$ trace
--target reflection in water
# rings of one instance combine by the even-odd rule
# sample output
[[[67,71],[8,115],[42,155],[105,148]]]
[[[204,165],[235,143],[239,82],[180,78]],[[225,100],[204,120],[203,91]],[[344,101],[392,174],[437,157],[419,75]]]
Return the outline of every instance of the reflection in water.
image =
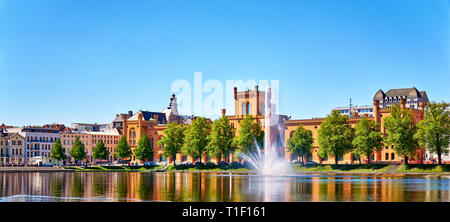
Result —
[[[211,202],[270,201],[274,202],[291,201],[370,201],[396,202],[407,201],[450,201],[450,176],[429,175],[425,176],[399,175],[348,175],[330,174],[304,175],[280,177],[266,177],[244,173],[151,173],[137,172],[133,173],[117,172],[26,172],[18,173],[0,173],[0,201],[172,201],[181,202],[196,201]]]

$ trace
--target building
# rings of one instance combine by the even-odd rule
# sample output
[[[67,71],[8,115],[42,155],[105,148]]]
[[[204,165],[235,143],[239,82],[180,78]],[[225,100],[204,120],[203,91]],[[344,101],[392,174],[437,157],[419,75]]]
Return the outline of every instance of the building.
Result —
[[[93,123],[95,124],[83,123],[72,123],[71,125],[71,129],[74,129],[78,131],[91,131],[96,132],[101,131],[108,130],[112,128],[112,124],[101,124]]]
[[[419,91],[414,87],[410,88],[390,89],[385,93],[380,89],[374,96],[373,100],[378,100],[380,108],[388,108],[394,104],[400,104],[402,99],[406,99],[406,107],[413,109],[420,109],[420,103],[424,103],[425,105],[428,103],[428,99],[427,95],[425,91]]]
[[[9,162],[8,144],[8,137],[9,139],[7,132],[6,134],[2,128],[0,128],[0,161],[1,163],[5,163]]]
[[[124,118],[127,119],[133,116],[133,111],[128,111],[128,113],[116,114],[116,116],[112,123],[114,128],[122,130],[123,128],[123,124]]]
[[[19,133],[13,133],[7,136],[9,137],[8,142],[9,146],[8,147],[9,163],[14,164],[25,164],[26,162],[25,153],[25,137],[23,136]]]
[[[317,163],[330,164],[334,163],[335,158],[338,158],[338,164],[354,164],[359,163],[359,160],[355,158],[353,154],[347,153],[342,156],[336,157],[321,158],[318,154],[319,149],[318,138],[318,130],[321,124],[326,118],[315,118],[317,119],[289,120],[285,121],[286,129],[285,137],[286,145],[288,139],[293,135],[299,124],[302,124],[305,129],[312,131],[314,140],[312,154],[307,157],[307,161],[312,161]],[[370,157],[371,161],[382,163],[397,163],[403,161],[403,156],[396,154],[392,147],[384,147],[381,151],[374,153]],[[386,134],[384,126],[384,120],[391,115],[389,108],[380,108],[380,100],[376,97],[373,102],[373,117],[367,117],[368,119],[380,123],[380,130],[385,136]],[[424,102],[420,102],[420,109],[408,108],[406,107],[407,99],[401,97],[400,102],[402,109],[408,109],[412,111],[413,117],[413,123],[415,124],[424,118],[425,106]],[[425,148],[419,148],[416,152],[416,156],[409,160],[412,163],[419,163],[425,160]],[[353,127],[362,119],[359,115],[355,115],[348,119],[349,126]],[[294,158],[290,153],[286,152],[286,160],[291,160]],[[368,157],[362,157],[362,161],[366,162]]]
[[[26,127],[24,128],[9,128],[7,133],[17,133],[25,138],[25,152],[24,154],[25,158],[25,162],[28,158],[40,156],[46,157],[50,157],[50,152],[53,147],[55,142],[57,138],[60,138],[61,134],[59,130],[50,128],[34,127]]]
[[[86,156],[86,161],[91,162],[95,162],[95,159],[93,157],[93,149],[101,139],[108,150],[110,154],[107,161],[112,162],[115,160],[113,155],[116,147],[121,135],[117,129],[112,129],[109,131],[98,132],[84,131],[80,131],[67,129],[61,133],[61,142],[62,146],[65,151],[67,158],[68,156],[68,161],[73,161],[69,153],[77,136],[82,144],[84,144],[87,153]]]
[[[339,157],[335,157],[321,158],[318,154],[319,149],[317,131],[325,118],[319,118],[296,120],[292,120],[284,115],[274,115],[277,123],[269,128],[265,127],[265,114],[275,113],[270,104],[266,104],[266,100],[270,101],[271,92],[260,91],[256,85],[254,90],[239,91],[234,87],[235,111],[234,115],[228,115],[227,117],[236,130],[237,137],[240,129],[240,122],[247,116],[252,116],[254,120],[259,122],[266,134],[266,141],[271,144],[275,144],[279,149],[280,155],[284,155],[286,160],[291,160],[294,158],[291,154],[287,152],[287,141],[293,135],[299,124],[312,131],[314,139],[312,154],[307,157],[308,160],[324,164],[334,164],[334,159],[338,158],[338,164],[354,164],[359,163],[359,159],[349,153]],[[424,118],[424,113],[428,99],[425,92],[419,92],[414,88],[409,89],[399,89],[389,90],[386,94],[381,90],[375,95],[372,106],[365,106],[349,108],[337,108],[343,114],[349,116],[348,123],[353,127],[364,117],[380,123],[380,132],[386,133],[383,125],[385,118],[391,115],[388,108],[393,104],[400,104],[402,109],[409,109],[413,114],[413,122],[417,123]],[[162,155],[162,151],[163,147],[158,146],[157,141],[164,135],[164,131],[167,127],[167,123],[173,122],[180,119],[178,113],[173,113],[171,109],[167,109],[161,113],[156,112],[140,111],[129,118],[125,113],[121,115],[124,136],[125,134],[132,149],[135,149],[139,140],[144,133],[148,136],[153,145],[155,154],[153,161],[158,162],[165,161]],[[403,156],[396,154],[391,147],[384,147],[382,150],[373,154],[369,157],[372,161],[382,163],[395,163],[403,161]],[[420,162],[424,160],[425,154],[425,149],[419,148],[414,157],[410,158],[410,162]],[[175,161],[180,162],[189,161],[193,162],[195,161],[178,153]],[[213,160],[206,155],[200,159],[203,162],[217,162],[220,160]],[[225,161],[237,161],[236,157],[232,152],[229,157],[225,157]],[[176,106],[176,98],[172,97],[170,107]],[[139,162],[132,156],[131,161],[135,163]],[[366,162],[368,157],[362,157],[362,162]],[[221,114],[226,116],[226,111],[224,108]],[[189,125],[189,121],[185,121],[184,124]],[[172,115],[168,118],[166,114]],[[192,116],[191,120],[196,118]],[[173,161],[169,158],[169,162]]]
[[[361,118],[365,116],[368,117],[374,117],[373,106],[367,105],[363,106],[359,106],[345,107],[337,107],[332,110],[337,110],[341,112],[342,115],[345,115],[349,117],[361,117]]]

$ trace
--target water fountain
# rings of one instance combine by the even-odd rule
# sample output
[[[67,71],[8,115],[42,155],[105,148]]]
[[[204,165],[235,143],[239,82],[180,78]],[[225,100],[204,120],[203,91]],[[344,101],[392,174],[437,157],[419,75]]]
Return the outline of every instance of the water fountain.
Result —
[[[247,153],[242,154],[242,157],[248,162],[257,170],[259,174],[266,176],[277,176],[290,175],[291,171],[290,164],[278,153],[279,149],[284,147],[279,145],[278,141],[283,141],[283,138],[280,138],[281,132],[284,130],[280,121],[280,116],[276,114],[272,102],[271,88],[268,88],[265,98],[265,119],[264,123],[265,129],[264,142],[264,146],[262,150],[261,147],[255,140],[255,148],[253,152]]]

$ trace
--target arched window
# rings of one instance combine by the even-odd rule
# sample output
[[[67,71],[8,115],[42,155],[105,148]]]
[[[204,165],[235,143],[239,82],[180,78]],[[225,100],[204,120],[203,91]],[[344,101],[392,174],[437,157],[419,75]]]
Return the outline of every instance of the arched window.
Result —
[[[244,102],[243,104],[242,102],[242,115],[245,115],[246,113],[245,107],[246,107]]]
[[[394,160],[395,158],[395,154],[393,153],[391,153],[391,160]]]
[[[249,101],[246,105],[246,114],[249,115],[250,113],[250,105]]]
[[[385,160],[389,160],[389,153],[385,153]]]

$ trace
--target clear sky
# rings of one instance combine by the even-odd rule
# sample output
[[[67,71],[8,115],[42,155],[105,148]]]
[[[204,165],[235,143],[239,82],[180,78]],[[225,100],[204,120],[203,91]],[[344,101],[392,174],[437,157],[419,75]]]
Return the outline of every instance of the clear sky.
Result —
[[[116,113],[139,110],[162,111],[169,103],[171,83],[180,78],[193,82],[193,72],[203,72],[203,80],[216,79],[225,84],[225,80],[274,79],[280,81],[280,112],[295,118],[323,117],[334,107],[347,105],[352,97],[355,105],[369,104],[378,89],[416,87],[420,90],[426,90],[430,99],[450,102],[450,87],[449,0],[395,0],[275,1],[215,1],[87,0],[0,0],[0,122],[9,125],[39,125],[49,123],[63,123],[67,125],[73,122],[104,123],[112,121]]]

